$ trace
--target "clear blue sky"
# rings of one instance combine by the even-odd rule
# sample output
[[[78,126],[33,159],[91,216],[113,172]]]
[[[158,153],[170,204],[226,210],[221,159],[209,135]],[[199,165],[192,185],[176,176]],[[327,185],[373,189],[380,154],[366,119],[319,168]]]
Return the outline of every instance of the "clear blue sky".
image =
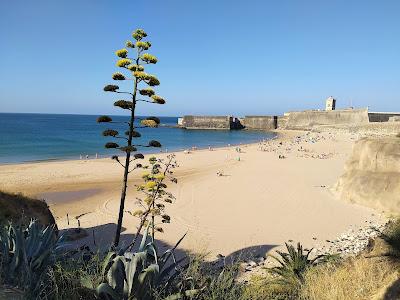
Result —
[[[159,63],[152,68],[151,73],[157,74],[161,82],[158,92],[168,100],[166,106],[142,105],[138,113],[175,116],[185,114],[230,114],[237,115],[282,113],[289,110],[321,108],[325,99],[332,94],[342,107],[353,105],[381,111],[400,111],[400,0],[323,1],[319,0],[278,1],[158,0],[150,1],[62,0],[9,1],[1,0],[0,7],[0,112],[86,113],[90,114],[121,113],[111,106],[116,97],[102,91],[104,85],[112,82],[110,75],[116,71],[114,51],[122,47],[134,28],[146,29],[153,46],[152,51],[159,59]]]

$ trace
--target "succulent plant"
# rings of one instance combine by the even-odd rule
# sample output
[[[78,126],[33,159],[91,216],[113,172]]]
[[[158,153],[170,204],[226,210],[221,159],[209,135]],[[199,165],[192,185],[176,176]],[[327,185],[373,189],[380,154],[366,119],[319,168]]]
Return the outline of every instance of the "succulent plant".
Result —
[[[44,227],[36,220],[32,220],[26,230],[19,226],[15,226],[11,224],[0,229],[0,270],[2,270],[3,281],[7,284],[20,287],[24,290],[36,291],[40,282],[41,276],[45,275],[47,269],[55,262],[55,258],[58,252],[63,246],[63,238],[57,239],[55,225]]]
[[[126,99],[118,100],[114,102],[114,106],[126,110],[130,110],[129,120],[125,121],[112,120],[109,116],[102,116],[97,119],[97,123],[105,123],[109,122],[123,124],[126,128],[121,135],[115,130],[110,129],[103,131],[103,136],[121,139],[119,144],[112,142],[105,143],[105,147],[109,149],[118,149],[125,152],[124,164],[117,158],[112,158],[124,168],[120,205],[117,224],[114,241],[114,245],[118,246],[121,233],[123,220],[129,174],[136,169],[148,167],[141,164],[133,166],[129,165],[134,161],[130,157],[141,147],[162,147],[161,143],[157,141],[151,141],[148,143],[136,143],[134,139],[142,136],[136,129],[145,127],[154,128],[159,126],[160,122],[159,118],[152,117],[141,120],[139,124],[136,123],[137,117],[138,102],[144,102],[154,104],[165,104],[166,100],[162,97],[155,94],[155,92],[151,87],[157,86],[161,83],[156,76],[145,72],[145,65],[157,63],[157,58],[153,55],[149,53],[143,53],[151,48],[151,43],[145,39],[148,34],[142,29],[136,29],[132,34],[133,40],[129,40],[125,43],[126,48],[119,49],[115,53],[118,58],[116,65],[121,68],[122,72],[116,72],[112,75],[112,79],[120,81],[123,86],[128,80],[133,82],[132,88],[125,90],[114,84],[108,84],[102,89],[106,92],[116,93],[125,95]],[[136,49],[127,55],[132,48]],[[143,224],[137,228],[142,229]]]
[[[310,260],[309,256],[313,249],[304,250],[302,245],[298,242],[296,248],[292,245],[285,243],[287,249],[287,253],[277,251],[280,257],[278,258],[274,256],[269,255],[276,260],[279,265],[272,268],[268,270],[277,277],[276,283],[290,284],[294,284],[303,283],[304,279],[304,274],[307,269],[314,264],[321,260],[326,256],[322,255],[318,255]]]
[[[126,252],[128,249],[122,249],[118,252],[109,252],[103,263],[103,282],[97,287],[96,292],[100,298],[109,300],[132,299],[148,300],[153,299],[152,294],[155,288],[157,288],[160,284],[168,282],[168,278],[171,278],[177,271],[178,263],[173,252],[178,246],[185,236],[180,239],[174,247],[168,250],[159,257],[158,250],[153,239],[148,236],[149,226],[147,226],[137,252],[132,253]],[[197,290],[189,290],[184,292],[185,295],[195,295]],[[176,297],[170,299],[180,299],[177,294]],[[150,238],[150,242],[146,241]]]

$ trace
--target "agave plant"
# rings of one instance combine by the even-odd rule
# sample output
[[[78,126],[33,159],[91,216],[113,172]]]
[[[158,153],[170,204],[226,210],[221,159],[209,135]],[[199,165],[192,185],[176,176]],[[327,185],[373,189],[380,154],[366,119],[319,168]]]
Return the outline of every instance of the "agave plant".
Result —
[[[304,282],[304,273],[309,267],[318,262],[325,256],[323,255],[319,255],[312,259],[309,259],[310,254],[312,251],[312,249],[308,250],[304,250],[301,244],[297,242],[297,249],[292,245],[285,243],[288,253],[277,251],[280,257],[280,258],[270,255],[277,261],[279,265],[275,267],[269,269],[270,273],[278,277],[276,281],[286,284],[300,284]]]
[[[55,253],[61,246],[61,238],[57,239],[56,231],[54,224],[45,228],[36,220],[31,220],[29,225],[25,230],[20,226],[15,226],[11,224],[0,229],[0,267],[2,279],[6,284],[19,287],[25,290],[35,291],[40,283],[41,276],[46,273],[47,268],[53,264],[55,260]]]
[[[96,292],[101,299],[114,300],[129,299],[142,300],[153,299],[152,295],[154,290],[162,284],[167,284],[169,279],[173,277],[178,270],[178,263],[184,259],[177,261],[174,252],[185,236],[180,239],[174,247],[160,255],[152,237],[150,237],[150,242],[147,243],[148,237],[149,226],[147,226],[142,238],[139,248],[135,253],[126,252],[127,249],[123,249],[117,252],[113,251],[109,252],[106,257],[103,264],[103,282],[97,287]],[[171,295],[168,299],[180,299],[185,296],[195,295],[197,290],[188,290],[175,295]]]

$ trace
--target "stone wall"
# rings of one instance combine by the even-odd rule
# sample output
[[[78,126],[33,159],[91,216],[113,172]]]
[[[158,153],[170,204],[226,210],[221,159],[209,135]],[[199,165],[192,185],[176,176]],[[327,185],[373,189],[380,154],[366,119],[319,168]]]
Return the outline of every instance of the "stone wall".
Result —
[[[232,117],[226,116],[184,116],[182,122],[182,124],[185,128],[190,129],[223,129],[227,130],[231,129],[232,123]]]
[[[277,127],[277,123],[278,117],[276,116],[245,116],[242,123],[245,128],[250,129],[272,130],[276,129]]]
[[[372,122],[386,122],[391,121],[391,118],[396,117],[400,117],[400,113],[392,113],[370,112],[368,113],[369,121]]]
[[[311,111],[295,112],[291,112],[288,117],[286,127],[288,129],[311,129],[316,126],[323,125],[332,125],[347,124],[351,125],[360,124],[365,124],[369,122],[368,113],[368,109],[356,109],[352,110],[346,110],[324,111]]]
[[[277,119],[277,128],[280,129],[285,129],[288,121],[288,116],[278,116]]]

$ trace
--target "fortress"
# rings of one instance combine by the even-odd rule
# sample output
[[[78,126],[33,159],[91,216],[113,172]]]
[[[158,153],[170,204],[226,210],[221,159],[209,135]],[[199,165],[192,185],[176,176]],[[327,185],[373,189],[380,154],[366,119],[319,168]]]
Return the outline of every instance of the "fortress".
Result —
[[[400,112],[369,112],[368,108],[355,109],[353,108],[336,110],[336,99],[329,97],[326,101],[325,110],[311,110],[290,112],[286,113],[282,116],[269,115],[247,116],[243,118],[239,118],[231,116],[185,116],[178,119],[178,125],[183,128],[190,129],[221,129],[225,130],[242,129],[267,130],[284,129],[293,129],[310,130],[317,126],[327,126],[346,125],[350,126],[363,125],[380,122],[400,122]]]

